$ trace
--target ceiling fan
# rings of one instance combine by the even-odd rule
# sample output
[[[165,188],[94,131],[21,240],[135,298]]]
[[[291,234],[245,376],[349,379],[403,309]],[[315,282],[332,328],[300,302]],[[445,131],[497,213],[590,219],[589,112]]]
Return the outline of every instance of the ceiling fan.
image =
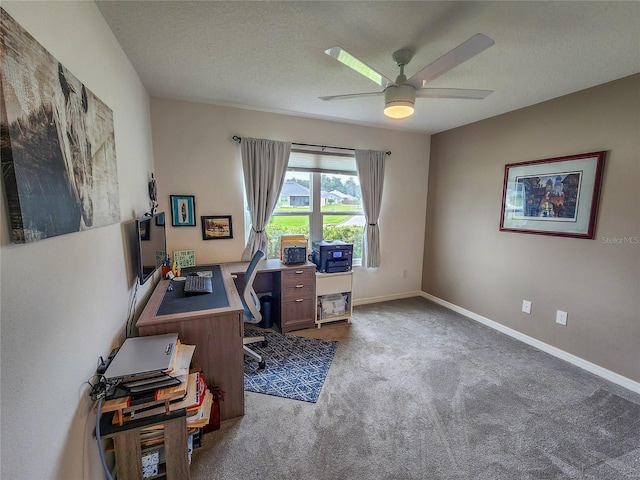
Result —
[[[400,68],[400,73],[394,82],[338,46],[327,49],[325,53],[368,78],[383,88],[381,92],[360,93],[318,97],[323,100],[334,100],[385,95],[385,107],[384,112],[388,117],[397,119],[406,118],[414,113],[415,98],[428,98],[485,99],[493,91],[487,90],[445,88],[424,88],[428,83],[457,66],[477,55],[494,44],[494,40],[480,33],[473,36],[444,55],[408,79],[404,73],[404,68],[412,59],[413,51],[409,49],[401,49],[393,53],[392,58]]]

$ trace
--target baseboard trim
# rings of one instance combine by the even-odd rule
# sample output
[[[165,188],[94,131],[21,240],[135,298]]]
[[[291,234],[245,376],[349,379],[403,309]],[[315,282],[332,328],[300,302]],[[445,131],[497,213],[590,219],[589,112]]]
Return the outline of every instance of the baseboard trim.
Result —
[[[461,314],[470,319],[477,321],[511,337],[579,367],[594,374],[623,387],[633,392],[640,394],[640,383],[606,369],[600,366],[529,336],[482,316],[439,298],[425,292],[420,292],[419,295],[451,310]]]
[[[376,297],[372,297],[361,299],[354,299],[352,304],[355,306],[382,302],[401,299],[409,298],[418,296],[422,296],[424,292],[418,291],[412,292],[406,292],[399,294],[380,296]]]

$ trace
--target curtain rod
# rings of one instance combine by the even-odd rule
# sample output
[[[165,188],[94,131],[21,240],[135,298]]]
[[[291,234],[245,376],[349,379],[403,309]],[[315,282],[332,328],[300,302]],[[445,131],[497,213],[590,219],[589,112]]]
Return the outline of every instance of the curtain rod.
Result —
[[[353,151],[356,149],[351,148],[320,145],[302,143],[298,143],[292,142],[292,146],[293,145],[301,146],[316,147],[324,149],[327,148],[345,150]],[[242,137],[240,137],[236,135],[235,134],[232,138],[235,142],[240,143]],[[385,151],[386,155],[391,155],[391,151]]]

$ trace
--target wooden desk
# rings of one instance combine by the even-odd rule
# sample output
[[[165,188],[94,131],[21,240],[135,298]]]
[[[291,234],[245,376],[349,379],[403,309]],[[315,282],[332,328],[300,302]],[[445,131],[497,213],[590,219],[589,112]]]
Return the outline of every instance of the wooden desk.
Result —
[[[225,392],[224,401],[220,402],[220,418],[223,420],[244,415],[244,376],[242,339],[243,333],[243,307],[230,272],[226,265],[221,265],[220,270],[229,306],[169,314],[157,314],[171,281],[161,280],[154,291],[136,324],[141,336],[178,332],[181,342],[196,346],[192,362],[195,367],[201,369],[209,387],[218,386]],[[197,268],[205,270],[206,266]]]
[[[316,316],[315,285],[316,279],[315,275],[316,267],[315,263],[307,262],[302,265],[294,265],[290,266],[282,264],[279,259],[269,259],[258,263],[258,271],[253,286],[257,294],[269,294],[274,298],[271,313],[274,322],[282,333],[305,328],[314,328]],[[244,274],[250,262],[224,264],[229,268],[232,275],[236,276],[235,283],[238,292],[244,292]]]
[[[136,324],[140,336],[177,332],[182,343],[196,346],[193,358],[194,366],[202,370],[208,385],[220,387],[225,393],[224,401],[220,403],[220,419],[224,420],[244,415],[244,369],[242,337],[244,333],[244,311],[238,292],[244,291],[244,275],[249,262],[220,264],[220,271],[228,301],[228,306],[165,314],[159,314],[170,280],[160,280]],[[274,321],[282,333],[304,328],[314,328],[316,316],[315,281],[316,265],[310,262],[303,265],[289,266],[282,264],[277,258],[259,262],[257,277],[254,281],[254,288],[257,293],[268,293],[273,296],[272,315]],[[185,270],[185,274],[192,270],[207,270],[207,266],[200,266]]]

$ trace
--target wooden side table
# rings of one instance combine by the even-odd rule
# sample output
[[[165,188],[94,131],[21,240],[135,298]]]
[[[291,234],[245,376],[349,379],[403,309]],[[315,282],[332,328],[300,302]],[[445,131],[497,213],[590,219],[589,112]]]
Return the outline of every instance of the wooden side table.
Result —
[[[160,470],[158,477],[163,477],[167,480],[188,480],[190,475],[187,446],[187,440],[186,409],[181,409],[166,415],[162,414],[138,420],[131,421],[122,426],[112,424],[113,413],[103,413],[100,420],[101,438],[113,438],[117,473],[118,479],[135,480],[142,480],[142,451],[140,439],[141,430],[148,427],[159,425],[164,425],[164,439],[165,459],[164,468]]]

